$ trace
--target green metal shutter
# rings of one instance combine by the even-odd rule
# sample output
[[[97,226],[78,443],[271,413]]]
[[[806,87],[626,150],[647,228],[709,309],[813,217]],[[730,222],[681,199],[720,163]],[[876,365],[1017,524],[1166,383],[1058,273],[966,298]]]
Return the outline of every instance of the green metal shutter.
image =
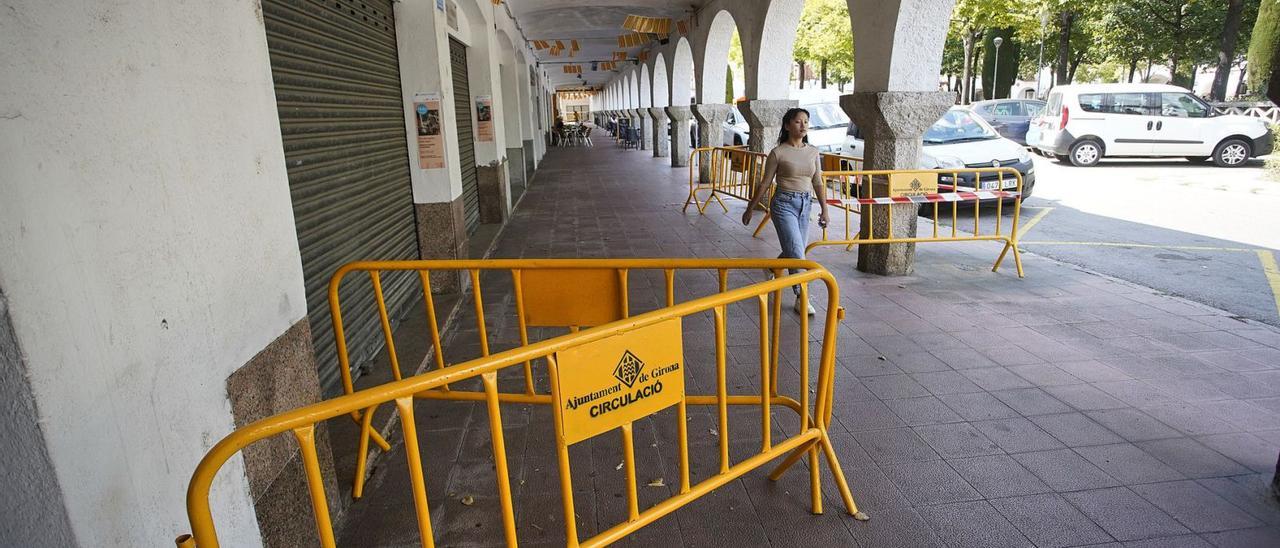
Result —
[[[418,254],[392,0],[262,0],[262,4],[294,214],[301,255],[308,311],[322,389],[327,397],[340,392],[341,386],[327,292],[329,279],[340,266],[351,261],[418,259]],[[353,369],[385,346],[369,277],[352,275],[340,288],[344,325]],[[385,300],[393,313],[422,292],[411,277],[401,275],[383,277]]]
[[[466,45],[450,37],[450,49],[451,71],[454,89],[455,107],[455,115],[458,127],[458,135],[463,191],[464,218],[468,234],[473,233],[479,223],[479,205],[477,171],[474,150],[474,139],[471,100],[469,88]]]

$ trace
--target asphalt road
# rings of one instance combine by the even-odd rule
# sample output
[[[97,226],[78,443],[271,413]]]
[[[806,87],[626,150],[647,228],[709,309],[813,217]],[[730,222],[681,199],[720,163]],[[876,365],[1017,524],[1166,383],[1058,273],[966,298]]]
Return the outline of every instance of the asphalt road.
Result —
[[[1249,166],[1231,169],[1195,164],[1182,160],[1107,160],[1093,168],[1078,168],[1037,156],[1037,181],[1033,196],[1023,204],[1021,246],[1025,250],[1219,308],[1240,316],[1280,326],[1280,270],[1275,265],[1280,255],[1280,182],[1266,177],[1260,160],[1251,161]],[[994,208],[983,213],[983,226],[994,222]]]

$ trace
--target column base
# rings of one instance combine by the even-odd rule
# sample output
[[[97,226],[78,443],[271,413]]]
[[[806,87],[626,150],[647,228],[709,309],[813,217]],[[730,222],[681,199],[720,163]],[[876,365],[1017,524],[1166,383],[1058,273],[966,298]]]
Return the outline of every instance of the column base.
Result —
[[[654,157],[670,157],[669,126],[668,119],[664,108],[660,107],[654,107],[647,110],[652,121],[651,128],[653,144],[653,153]]]
[[[534,143],[533,139],[523,139],[525,182],[527,183],[531,182],[536,168],[537,159],[535,158]]]
[[[504,222],[509,212],[509,198],[510,190],[506,172],[507,162],[505,159],[486,166],[477,166],[477,178],[479,198],[480,222],[487,224],[496,224]]]
[[[863,132],[865,139],[864,170],[918,169],[922,147],[921,136],[954,103],[955,95],[951,92],[861,92],[840,97],[841,105]],[[858,246],[858,267],[860,271],[882,275],[908,275],[913,272],[915,243]],[[889,237],[889,220],[892,215],[894,231],[893,237],[912,237],[916,235],[918,217],[916,205],[911,204],[875,206],[874,225],[868,224],[864,216],[862,230],[878,238]],[[877,182],[872,185],[872,196],[881,197],[889,195],[887,182]]]
[[[688,166],[690,150],[689,122],[692,117],[691,107],[686,106],[664,107],[670,120],[671,166],[676,167],[683,167]]]
[[[723,126],[728,117],[730,105],[726,104],[697,104],[690,107],[698,123],[698,141],[697,146],[701,148],[721,146],[723,138]],[[700,153],[699,172],[699,179],[702,184],[710,183],[711,174],[710,153]]]
[[[317,402],[322,400],[313,348],[309,320],[304,318],[292,326],[228,378],[226,386],[235,426],[239,428],[266,417]],[[244,465],[264,546],[292,546],[300,538],[308,538],[315,533],[308,486],[303,465],[294,440],[288,436],[276,436],[248,446],[242,450]],[[335,472],[328,425],[321,422],[316,429],[316,446],[330,513],[334,517],[341,515],[344,503]]]
[[[506,148],[509,167],[508,174],[509,181],[511,186],[525,186],[527,182],[524,167],[525,164],[523,148]]]
[[[463,198],[459,197],[449,202],[423,203],[414,204],[418,231],[419,254],[422,259],[464,259],[468,257],[467,246],[468,240],[465,222]],[[460,293],[462,286],[460,273],[456,271],[431,271],[430,278],[432,293],[440,294],[453,293]]]

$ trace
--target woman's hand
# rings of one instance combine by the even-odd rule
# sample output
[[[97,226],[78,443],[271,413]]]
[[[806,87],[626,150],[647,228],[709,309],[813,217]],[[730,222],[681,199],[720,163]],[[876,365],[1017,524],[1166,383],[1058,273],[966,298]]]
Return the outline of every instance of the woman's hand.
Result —
[[[829,221],[829,217],[827,211],[824,210],[820,214],[818,218],[818,223],[819,227],[824,228],[828,227]]]
[[[753,208],[750,204],[744,213],[743,212],[742,221],[745,226],[749,226],[750,224],[753,212]]]

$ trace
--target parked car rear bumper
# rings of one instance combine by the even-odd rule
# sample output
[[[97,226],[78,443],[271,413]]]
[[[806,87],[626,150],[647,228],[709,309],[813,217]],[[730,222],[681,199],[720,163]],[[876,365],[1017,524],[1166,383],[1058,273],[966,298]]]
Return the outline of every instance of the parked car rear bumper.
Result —
[[[1273,152],[1274,142],[1274,137],[1272,132],[1269,129],[1265,134],[1257,138],[1253,139],[1252,148],[1252,152],[1255,157],[1269,154]]]
[[[1049,135],[1042,133],[1039,141],[1036,145],[1040,150],[1048,154],[1059,155],[1066,155],[1070,152],[1070,148],[1077,138],[1068,131],[1062,130],[1053,133],[1051,138],[1046,139]]]

